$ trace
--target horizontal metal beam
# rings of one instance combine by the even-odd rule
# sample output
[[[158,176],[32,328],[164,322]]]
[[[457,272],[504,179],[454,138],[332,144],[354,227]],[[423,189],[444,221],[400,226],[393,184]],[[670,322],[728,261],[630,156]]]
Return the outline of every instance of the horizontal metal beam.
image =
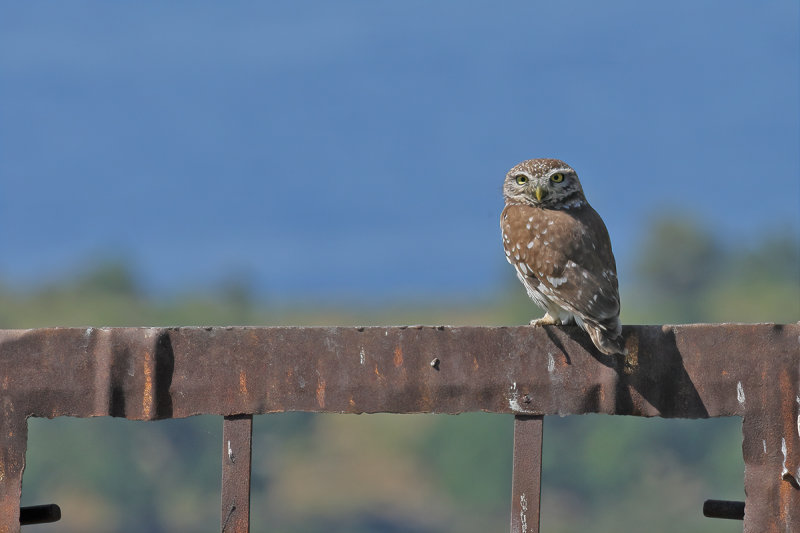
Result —
[[[785,371],[790,389],[797,374],[797,325],[693,325],[626,327],[629,353],[627,358],[605,356],[595,351],[583,331],[573,327],[405,327],[337,328],[65,328],[0,331],[1,394],[11,402],[18,416],[115,416],[138,420],[185,417],[197,414],[255,414],[285,411],[337,412],[456,413],[470,411],[539,415],[596,413],[691,418],[744,415],[747,409],[766,402]]]
[[[0,440],[0,533],[18,528],[19,483],[24,463],[27,416],[115,416],[138,420],[187,417],[198,414],[235,415],[295,411],[339,413],[453,413],[480,411],[521,415],[565,415],[589,413],[692,418],[743,416],[747,501],[745,532],[783,531],[800,513],[800,433],[798,413],[800,390],[800,324],[712,324],[676,326],[631,326],[624,328],[628,357],[599,355],[584,332],[574,327],[420,327],[318,328],[63,328],[0,331]]]

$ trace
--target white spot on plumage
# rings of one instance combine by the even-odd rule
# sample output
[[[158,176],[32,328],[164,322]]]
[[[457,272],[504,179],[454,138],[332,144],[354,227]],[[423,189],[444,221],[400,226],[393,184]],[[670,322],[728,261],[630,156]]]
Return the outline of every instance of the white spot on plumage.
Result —
[[[530,249],[534,246],[534,241],[530,241],[527,245],[527,248]]]
[[[537,289],[541,292],[544,292],[549,290],[545,285],[540,282],[538,285]],[[539,271],[538,276],[541,278],[545,276],[540,272]]]
[[[550,226],[554,224],[554,221],[553,220],[549,220],[548,222],[548,226]]]
[[[564,205],[564,208],[567,209],[578,208],[582,207],[584,204],[583,200],[578,199]]]
[[[552,287],[557,287],[567,282],[567,278],[565,277],[557,277],[547,276],[546,279],[554,286]]]
[[[531,227],[530,223],[527,223],[526,225],[526,229],[529,230],[531,229]]]

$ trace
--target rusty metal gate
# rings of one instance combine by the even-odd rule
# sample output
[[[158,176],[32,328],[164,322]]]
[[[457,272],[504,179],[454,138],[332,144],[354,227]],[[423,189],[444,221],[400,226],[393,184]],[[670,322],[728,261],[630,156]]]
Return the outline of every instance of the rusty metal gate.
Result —
[[[337,413],[457,413],[483,411],[515,415],[511,517],[512,533],[538,532],[543,417],[590,413],[677,418],[742,417],[745,479],[744,531],[748,533],[800,532],[800,324],[715,324],[676,326],[632,326],[624,328],[629,356],[616,358],[599,355],[584,334],[574,327],[436,327],[302,328],[280,327],[173,328],[58,328],[0,331],[0,533],[19,532],[21,483],[25,460],[28,417],[113,416],[136,420],[152,420],[206,414],[223,415],[221,530],[227,532],[248,532],[252,415],[289,411]],[[731,516],[742,513],[741,503],[708,501],[705,508],[708,515]],[[56,520],[58,508],[45,506],[25,513]]]

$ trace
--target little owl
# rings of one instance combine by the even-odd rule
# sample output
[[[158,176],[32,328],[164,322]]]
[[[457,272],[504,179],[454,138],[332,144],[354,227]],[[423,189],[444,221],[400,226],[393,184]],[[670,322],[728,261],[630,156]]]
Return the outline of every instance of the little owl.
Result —
[[[530,298],[547,313],[541,318],[531,321],[530,325],[568,324],[574,322],[588,333],[595,346],[604,354],[624,353],[619,316],[620,306],[616,268],[608,232],[601,218],[586,200],[576,172],[564,162],[556,159],[531,159],[518,164],[507,173],[503,187],[505,206],[501,216],[502,239],[507,259],[514,267]]]

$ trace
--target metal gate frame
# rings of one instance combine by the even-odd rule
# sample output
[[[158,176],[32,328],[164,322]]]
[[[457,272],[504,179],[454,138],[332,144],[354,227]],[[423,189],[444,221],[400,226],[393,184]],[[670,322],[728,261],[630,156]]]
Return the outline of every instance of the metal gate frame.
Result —
[[[704,324],[673,326],[628,326],[623,329],[629,356],[610,357],[599,354],[582,331],[574,327],[448,327],[442,326],[305,328],[283,327],[139,328],[53,328],[0,331],[0,533],[19,532],[21,483],[25,462],[28,417],[113,416],[136,420],[153,420],[207,414],[224,416],[223,430],[221,531],[248,532],[252,415],[290,411],[333,413],[457,413],[480,411],[515,415],[511,517],[511,533],[538,533],[543,416],[595,413],[672,418],[742,417],[746,501],[744,523],[745,533],[800,532],[800,323],[796,324]]]

